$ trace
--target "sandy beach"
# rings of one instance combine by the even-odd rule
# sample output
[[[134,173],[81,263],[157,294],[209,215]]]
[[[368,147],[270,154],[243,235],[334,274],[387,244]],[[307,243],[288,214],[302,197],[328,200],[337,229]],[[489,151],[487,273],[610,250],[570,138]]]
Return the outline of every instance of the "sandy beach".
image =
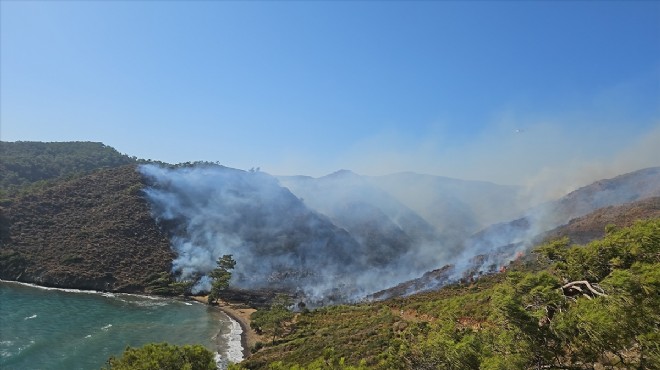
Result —
[[[250,315],[257,310],[255,309],[246,307],[240,304],[233,304],[222,300],[218,300],[218,306],[216,306],[231,318],[239,323],[242,329],[241,342],[243,349],[243,355],[246,359],[251,353],[250,349],[258,342],[263,340],[263,336],[257,334],[250,326]],[[193,299],[206,304],[208,302],[206,296],[200,296],[196,297],[190,297]]]

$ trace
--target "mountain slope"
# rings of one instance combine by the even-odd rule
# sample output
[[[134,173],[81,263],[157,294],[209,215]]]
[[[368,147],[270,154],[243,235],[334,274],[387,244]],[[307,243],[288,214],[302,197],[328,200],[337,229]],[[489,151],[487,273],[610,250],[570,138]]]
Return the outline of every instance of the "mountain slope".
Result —
[[[542,234],[535,240],[550,240],[557,239],[561,237],[567,237],[571,243],[580,244],[585,244],[591,241],[605,236],[605,230],[607,226],[612,225],[620,228],[632,226],[636,220],[645,219],[660,218],[660,197],[651,197],[617,206],[610,206],[602,208],[583,216],[572,219],[568,223]]]
[[[388,297],[407,295],[415,292],[436,289],[460,279],[473,279],[484,273],[494,273],[522,255],[532,246],[546,240],[566,236],[572,241],[578,243],[586,243],[604,235],[605,227],[610,224],[620,227],[629,226],[636,220],[660,217],[660,197],[660,167],[639,170],[610,179],[601,180],[570,193],[566,196],[534,208],[528,212],[527,216],[512,221],[495,224],[473,235],[464,242],[463,251],[445,264],[427,272],[417,278],[406,281],[371,295],[372,299],[384,299]]]
[[[291,292],[300,292],[321,302],[341,302],[350,301],[419,276],[421,272],[433,270],[424,277],[435,287],[469,272],[492,271],[512,260],[516,253],[528,247],[535,236],[598,207],[660,194],[660,168],[647,169],[598,182],[578,190],[559,200],[536,207],[518,220],[494,225],[472,236],[457,250],[457,238],[482,222],[496,216],[478,213],[477,201],[495,207],[514,198],[517,188],[413,174],[399,174],[376,180],[344,170],[318,179],[304,177],[275,178],[262,172],[247,172],[205,163],[166,167],[142,166],[142,175],[132,166],[98,170],[94,173],[68,180],[56,179],[47,188],[37,188],[3,202],[0,217],[0,277],[54,286],[129,291],[145,291],[156,277],[175,272],[180,278],[195,280],[202,291],[209,280],[203,276],[214,268],[217,257],[232,253],[238,262],[233,281],[236,287],[252,289],[285,289]],[[446,226],[457,234],[445,233],[389,192],[402,185],[411,186],[410,195],[418,202],[430,193],[429,209],[455,205],[448,208],[456,218]],[[504,207],[503,216],[515,211],[515,207]],[[419,284],[405,292],[422,289]]]
[[[467,239],[463,246],[463,260],[477,255],[487,255],[491,258],[484,260],[484,266],[492,264],[502,266],[515,257],[517,253],[530,247],[536,236],[550,230],[567,223],[572,219],[582,216],[603,207],[618,205],[646,198],[660,196],[660,166],[636,171],[609,179],[601,180],[576,190],[561,198],[535,207],[528,211],[524,217],[508,222],[499,223],[486,228]]]
[[[501,186],[484,182],[458,180],[435,176],[404,173],[374,177],[361,176],[347,170],[343,170],[318,178],[300,176],[278,177],[280,183],[305,202],[311,208],[330,217],[335,224],[346,229],[360,241],[373,245],[383,245],[392,250],[409,251],[413,253],[426,253],[424,260],[431,259],[438,260],[456,253],[462,241],[471,234],[495,221],[501,221],[520,213],[521,209],[515,206],[519,188],[510,186]]]
[[[660,296],[660,219],[634,223],[633,227],[609,232],[605,238],[586,245],[573,247],[546,245],[539,249],[538,258],[544,263],[533,271],[520,260],[507,271],[448,286],[440,290],[384,301],[332,307],[300,313],[279,339],[265,345],[236,367],[244,369],[356,368],[387,369],[524,369],[555,368],[559,369],[614,368],[657,369],[660,364],[660,351],[657,344]]]
[[[154,276],[164,272],[169,273],[173,255],[167,238],[160,230],[150,215],[148,206],[142,195],[143,180],[133,164],[113,169],[100,170],[92,174],[68,181],[60,181],[48,188],[13,199],[2,206],[0,224],[0,278],[57,287],[132,292],[143,292]]]
[[[573,219],[568,223],[534,237],[531,243],[535,245],[565,237],[573,244],[585,244],[605,236],[607,227],[611,225],[620,228],[629,227],[639,220],[660,219],[660,197],[653,197],[617,206],[611,206],[602,208],[583,216]],[[446,265],[441,268],[426,272],[418,278],[410,280],[371,295],[370,298],[380,300],[388,298],[405,296],[415,292],[423,292],[450,284],[460,279],[471,280],[484,273],[493,273],[501,270],[502,265],[496,265],[487,268],[484,262],[488,260],[489,255],[475,255],[463,262],[461,269],[454,265]]]
[[[232,280],[232,286],[248,289],[276,288],[302,292],[309,299],[315,301],[346,301],[360,295],[363,290],[374,290],[388,283],[386,277],[394,271],[391,267],[406,251],[388,245],[360,243],[352,233],[334,224],[331,219],[309,208],[286,188],[280,186],[274,177],[260,172],[250,172],[210,165],[175,169],[147,166],[142,167],[142,171],[153,184],[147,191],[155,219],[171,234],[172,244],[178,255],[174,262],[174,271],[183,278],[198,281],[195,289],[206,290],[208,281],[199,278],[212,270],[216,259],[225,254],[232,254],[237,263]],[[375,229],[389,226],[386,222],[368,226]],[[390,237],[398,241],[399,235],[395,234]]]
[[[422,244],[434,244],[440,249],[447,245],[441,235],[436,232],[434,227],[396,199],[372,184],[369,179],[346,170],[342,170],[317,179],[308,177],[278,177],[279,182],[303,200],[305,204],[316,211],[329,217],[336,225],[349,231],[361,244],[366,249],[378,248],[384,252],[392,251],[378,258],[389,259],[414,250]]]

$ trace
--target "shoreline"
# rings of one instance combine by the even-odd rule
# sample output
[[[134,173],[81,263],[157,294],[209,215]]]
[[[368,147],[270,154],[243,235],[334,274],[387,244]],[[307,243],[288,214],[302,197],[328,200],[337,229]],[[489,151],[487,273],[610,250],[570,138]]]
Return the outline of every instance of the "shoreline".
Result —
[[[218,299],[218,304],[211,306],[220,310],[232,320],[238,323],[241,329],[241,343],[243,358],[244,360],[251,355],[251,349],[258,341],[262,341],[262,336],[258,335],[250,326],[250,315],[257,310],[255,309],[234,304]],[[67,292],[70,293],[95,294],[108,297],[115,297],[123,295],[135,296],[148,299],[176,299],[176,297],[171,297],[147,294],[121,293],[105,292],[101,291],[71,288],[50,287],[36,284],[11,280],[0,279],[0,283],[6,283],[19,285],[38,289]],[[207,304],[207,296],[192,296],[188,299]]]
[[[250,315],[257,310],[255,309],[238,305],[222,300],[218,299],[218,304],[211,306],[218,309],[227,315],[231,319],[237,322],[240,326],[242,330],[241,335],[241,345],[243,348],[243,358],[246,359],[251,355],[251,348],[258,342],[263,340],[262,336],[258,335],[250,326]],[[192,296],[191,299],[208,305],[207,296]]]
[[[185,297],[167,297],[142,294],[112,293],[72,288],[58,288],[46,287],[35,284],[0,279],[0,284],[4,297],[5,292],[17,302],[24,296],[30,299],[37,297],[42,303],[51,300],[65,312],[69,312],[67,304],[80,304],[95,312],[101,312],[105,315],[102,323],[85,319],[74,321],[76,329],[71,329],[69,334],[95,348],[101,346],[99,350],[89,356],[94,363],[90,368],[101,366],[110,358],[122,356],[129,343],[136,348],[150,342],[156,343],[164,341],[172,343],[183,340],[179,345],[200,343],[210,351],[214,352],[214,358],[219,368],[226,369],[229,362],[237,363],[243,360],[249,352],[245,324],[238,315],[230,315],[226,310],[208,309],[207,304],[201,304]],[[33,368],[24,364],[40,364],[34,367],[44,366],[37,357],[21,355],[22,351],[35,343],[51,343],[53,335],[38,335],[32,330],[25,338],[8,341],[2,345],[3,357],[12,358],[24,368]],[[158,323],[150,335],[132,334],[127,336],[122,334],[121,338],[129,338],[123,346],[111,340],[106,346],[104,337],[99,334],[110,331],[119,333],[126,332],[127,325],[118,325],[126,322],[123,313],[136,311],[139,322]],[[52,324],[48,303],[31,308],[22,306],[11,307],[12,322],[33,323],[43,320],[50,321],[44,325]],[[167,319],[168,312],[185,319],[189,317],[196,325],[173,325],[174,330],[165,329],[171,324]],[[166,315],[151,315],[151,310],[163,311]],[[184,336],[176,335],[176,330],[188,331]],[[72,353],[72,358],[79,358],[78,354]],[[70,330],[58,326],[56,330]],[[194,327],[205,330],[187,330]],[[214,334],[207,336],[207,328],[211,329],[208,333]],[[152,329],[150,324],[144,328]],[[57,347],[57,340],[52,346]],[[195,313],[194,318],[188,314]],[[3,310],[3,314],[11,313]],[[160,323],[167,323],[166,327]]]

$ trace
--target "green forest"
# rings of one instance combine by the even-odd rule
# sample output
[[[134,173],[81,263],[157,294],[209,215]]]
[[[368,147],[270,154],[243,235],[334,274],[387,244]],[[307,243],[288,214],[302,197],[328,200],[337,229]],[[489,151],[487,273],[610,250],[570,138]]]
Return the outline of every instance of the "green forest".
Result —
[[[485,276],[475,281],[455,284],[437,291],[379,302],[336,306],[301,313],[291,322],[287,334],[272,342],[258,344],[259,350],[234,369],[328,369],[332,368],[421,369],[592,369],[603,368],[660,369],[660,220],[638,221],[633,227],[621,229],[609,227],[605,238],[583,245],[568,245],[566,239],[550,242],[538,247],[530,254],[513,263],[506,272]]]
[[[137,162],[137,158],[128,156],[120,153],[112,147],[96,142],[37,142],[20,141],[16,142],[0,142],[0,155],[2,159],[0,163],[0,197],[14,194],[18,192],[40,187],[47,185],[48,180],[71,177],[88,173],[99,168],[111,168]]]

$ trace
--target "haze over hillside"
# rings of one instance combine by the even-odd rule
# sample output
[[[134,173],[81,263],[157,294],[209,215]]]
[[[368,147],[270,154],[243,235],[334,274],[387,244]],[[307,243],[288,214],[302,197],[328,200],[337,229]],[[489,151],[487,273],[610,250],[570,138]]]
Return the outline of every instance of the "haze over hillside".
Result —
[[[382,176],[360,176],[346,169],[320,178],[314,178],[301,176],[291,177],[278,177],[281,184],[306,201],[308,206],[329,216],[341,224],[345,217],[355,217],[351,209],[358,208],[374,208],[380,210],[395,224],[402,228],[407,234],[442,242],[446,248],[460,244],[463,239],[491,224],[512,218],[521,214],[529,205],[522,204],[522,187],[496,185],[492,183],[477,181],[469,181],[437,176],[417,174],[409,172]]]
[[[44,189],[27,184],[19,193],[8,198],[2,206],[2,250],[0,254],[4,277],[53,285],[132,291],[146,291],[163,272],[171,272],[175,278],[193,281],[198,292],[209,288],[207,274],[215,265],[215,261],[224,254],[232,254],[238,262],[231,285],[245,289],[280,289],[299,294],[319,303],[352,301],[451,264],[454,278],[459,278],[467,271],[489,271],[511,261],[517,252],[529,248],[537,235],[601,207],[626,203],[660,194],[660,168],[650,168],[594,183],[555,201],[525,209],[520,187],[408,173],[374,177],[363,176],[344,170],[322,177],[275,177],[259,171],[244,171],[206,162],[177,165],[149,165],[137,167],[124,167],[120,170],[95,169],[91,175],[85,166],[72,165],[82,171],[40,175],[39,179],[52,179]],[[50,145],[70,154],[50,158],[57,167],[59,159],[68,164],[71,158],[80,158],[80,163],[87,163],[97,155],[86,153],[89,145],[107,153],[115,152],[102,144],[65,144],[31,143],[51,154]],[[16,175],[22,178],[41,159],[26,152],[2,159],[10,164],[15,157],[26,163]],[[111,266],[96,262],[96,255],[112,255],[118,259]],[[127,245],[150,245],[137,254]],[[165,253],[162,242],[169,239],[170,252]],[[149,260],[150,270],[138,267]],[[117,158],[138,161],[117,153]],[[477,266],[473,257],[482,256]]]
[[[592,184],[557,200],[527,210],[523,218],[490,226],[470,238],[467,230],[479,224],[476,217],[467,217],[453,221],[459,226],[462,219],[469,225],[457,233],[432,224],[378,185],[378,179],[363,177],[344,170],[316,179],[298,176],[277,179],[265,173],[240,171],[219,166],[208,166],[173,169],[145,166],[141,169],[153,185],[147,192],[154,211],[154,217],[162,223],[178,225],[172,239],[179,255],[174,270],[186,278],[207,274],[213,266],[210,262],[225,254],[234,254],[237,260],[235,286],[246,288],[278,287],[299,292],[312,301],[351,301],[417,276],[421,273],[450,264],[454,266],[453,273],[445,282],[461,277],[469,269],[477,272],[490,271],[511,262],[517,253],[530,247],[536,235],[604,206],[620,204],[660,194],[660,168],[650,168]],[[448,198],[450,204],[471,191],[470,186],[498,194],[491,206],[505,208],[515,197],[515,188],[463,181],[463,194],[455,195],[445,189],[436,199]],[[475,267],[474,257],[483,256]],[[510,206],[510,214],[521,212]],[[399,175],[404,183],[409,175]],[[464,215],[470,215],[470,210],[466,205]],[[203,278],[197,287],[204,288]],[[499,199],[510,199],[508,204]],[[441,202],[430,203],[437,207]]]

